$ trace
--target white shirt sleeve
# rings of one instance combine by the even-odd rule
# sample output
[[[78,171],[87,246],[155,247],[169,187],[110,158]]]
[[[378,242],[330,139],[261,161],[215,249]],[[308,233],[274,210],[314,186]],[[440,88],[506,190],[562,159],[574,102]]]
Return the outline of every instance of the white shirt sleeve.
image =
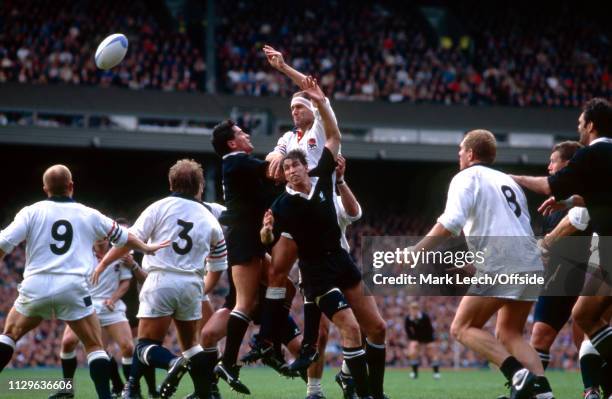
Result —
[[[208,272],[222,271],[228,268],[226,243],[221,227],[217,222],[213,229],[210,246],[210,252],[206,262],[206,268]]]
[[[445,229],[451,232],[453,235],[458,236],[463,228],[473,208],[475,199],[475,195],[474,178],[472,174],[464,173],[459,172],[452,180],[450,184],[444,213],[436,220],[443,225]]]
[[[212,202],[214,203],[206,203],[211,207],[212,211],[213,212],[211,212],[216,219],[218,219],[222,213],[226,210],[226,207],[220,204],[216,203]]]
[[[344,221],[346,225],[348,225],[358,220],[362,217],[362,211],[361,207],[359,203],[357,203],[358,211],[357,215],[351,216],[347,213],[344,206],[342,202],[341,196],[337,195],[336,199],[338,207],[338,217],[340,221]]]
[[[587,209],[584,207],[574,207],[569,210],[568,215],[569,220],[572,226],[581,231],[583,231],[587,229],[590,220],[590,216]]]
[[[133,275],[131,270],[128,268],[124,266],[121,266],[120,269],[120,274],[119,279],[120,281],[123,280],[131,279]]]
[[[127,229],[126,229],[110,218],[97,211],[96,210],[98,218],[96,229],[96,234],[99,238],[106,237],[113,246],[119,247],[123,247],[127,243],[128,237],[128,233]]]
[[[156,224],[156,216],[155,208],[151,205],[143,211],[134,224],[130,227],[129,231],[137,237],[144,242],[148,241],[151,235]]]
[[[4,253],[8,253],[12,252],[14,248],[26,239],[29,216],[29,208],[25,207],[17,213],[12,223],[0,232],[0,248]]]
[[[289,143],[290,138],[293,133],[292,131],[287,131],[278,139],[277,144],[271,153],[279,153],[283,155],[287,155],[287,150]]]

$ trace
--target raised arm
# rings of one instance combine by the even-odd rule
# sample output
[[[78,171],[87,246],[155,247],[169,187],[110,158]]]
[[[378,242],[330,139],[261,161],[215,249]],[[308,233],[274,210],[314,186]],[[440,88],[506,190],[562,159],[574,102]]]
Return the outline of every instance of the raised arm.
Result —
[[[550,195],[551,191],[549,183],[547,177],[542,177],[522,176],[510,175],[516,182],[516,183],[533,192],[545,195]]]
[[[269,45],[265,45],[263,49],[268,61],[271,66],[288,77],[298,86],[300,86],[302,81],[307,77],[300,72],[296,70],[285,62],[282,53],[276,50]]]
[[[330,150],[336,159],[339,152],[341,139],[341,135],[337,124],[329,104],[325,99],[325,95],[318,85],[316,80],[312,76],[308,76],[300,84],[301,89],[309,95],[313,104],[318,109],[324,129],[326,138],[325,146]]]
[[[265,245],[269,245],[273,243],[275,238],[273,232],[274,218],[271,210],[269,208],[264,215],[263,223],[263,227],[260,231],[260,236],[261,242]]]
[[[337,159],[336,176],[336,186],[341,199],[342,205],[347,215],[352,218],[356,218],[360,217],[361,210],[358,202],[344,178],[344,175],[346,167],[346,160],[342,155],[338,155]]]

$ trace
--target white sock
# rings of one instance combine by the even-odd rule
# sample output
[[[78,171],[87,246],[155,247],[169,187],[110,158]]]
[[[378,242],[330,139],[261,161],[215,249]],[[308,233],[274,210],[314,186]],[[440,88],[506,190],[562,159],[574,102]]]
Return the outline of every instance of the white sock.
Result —
[[[307,395],[312,395],[318,393],[322,393],[322,389],[321,380],[320,378],[314,378],[308,377],[307,390]]]

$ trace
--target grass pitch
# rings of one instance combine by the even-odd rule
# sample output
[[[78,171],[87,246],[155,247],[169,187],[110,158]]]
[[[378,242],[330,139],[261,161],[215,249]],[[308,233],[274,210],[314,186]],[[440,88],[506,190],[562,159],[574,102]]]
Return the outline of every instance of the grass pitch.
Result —
[[[386,375],[385,390],[391,399],[492,399],[503,393],[507,393],[501,373],[496,370],[465,370],[459,371],[443,370],[441,380],[434,380],[430,371],[421,371],[418,380],[411,380],[406,369],[388,369]],[[242,370],[241,379],[251,390],[251,396],[244,396],[230,391],[224,382],[219,382],[223,399],[303,399],[305,395],[305,385],[300,379],[288,380],[279,376],[271,370],[263,367],[250,367]],[[9,380],[40,380],[61,377],[61,369],[23,369],[19,370],[7,369],[0,374],[0,398],[20,399],[31,398],[47,398],[51,392],[28,390],[18,391],[10,390]],[[582,387],[579,372],[570,372],[550,371],[548,375],[557,399],[572,399],[581,397]],[[78,368],[75,380],[77,398],[95,399],[96,395],[87,369]],[[327,368],[324,373],[323,385],[324,393],[328,399],[342,399],[340,389],[333,380],[336,370]],[[190,393],[192,389],[190,377],[186,374],[174,398],[182,398]],[[164,374],[158,370],[157,379],[158,384],[162,379]],[[143,394],[147,393],[143,380]]]

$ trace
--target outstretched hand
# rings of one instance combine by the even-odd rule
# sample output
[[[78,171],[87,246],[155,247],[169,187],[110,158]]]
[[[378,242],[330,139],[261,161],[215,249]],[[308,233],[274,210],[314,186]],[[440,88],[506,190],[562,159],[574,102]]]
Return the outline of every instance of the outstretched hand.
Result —
[[[160,249],[167,247],[171,244],[171,240],[167,240],[160,243],[154,244],[147,244],[143,249],[143,253],[147,255],[155,255],[155,252],[159,250]]]
[[[538,212],[544,215],[545,216],[547,216],[556,211],[563,210],[565,210],[567,207],[565,203],[556,201],[555,197],[550,197],[542,203],[538,209]]]
[[[303,79],[300,85],[301,90],[308,94],[312,100],[316,103],[321,103],[325,100],[325,95],[319,86],[317,81],[313,76],[308,76],[304,79]]]
[[[263,50],[270,65],[276,69],[280,70],[285,64],[285,62],[282,53],[276,50],[268,45],[264,45]]]

